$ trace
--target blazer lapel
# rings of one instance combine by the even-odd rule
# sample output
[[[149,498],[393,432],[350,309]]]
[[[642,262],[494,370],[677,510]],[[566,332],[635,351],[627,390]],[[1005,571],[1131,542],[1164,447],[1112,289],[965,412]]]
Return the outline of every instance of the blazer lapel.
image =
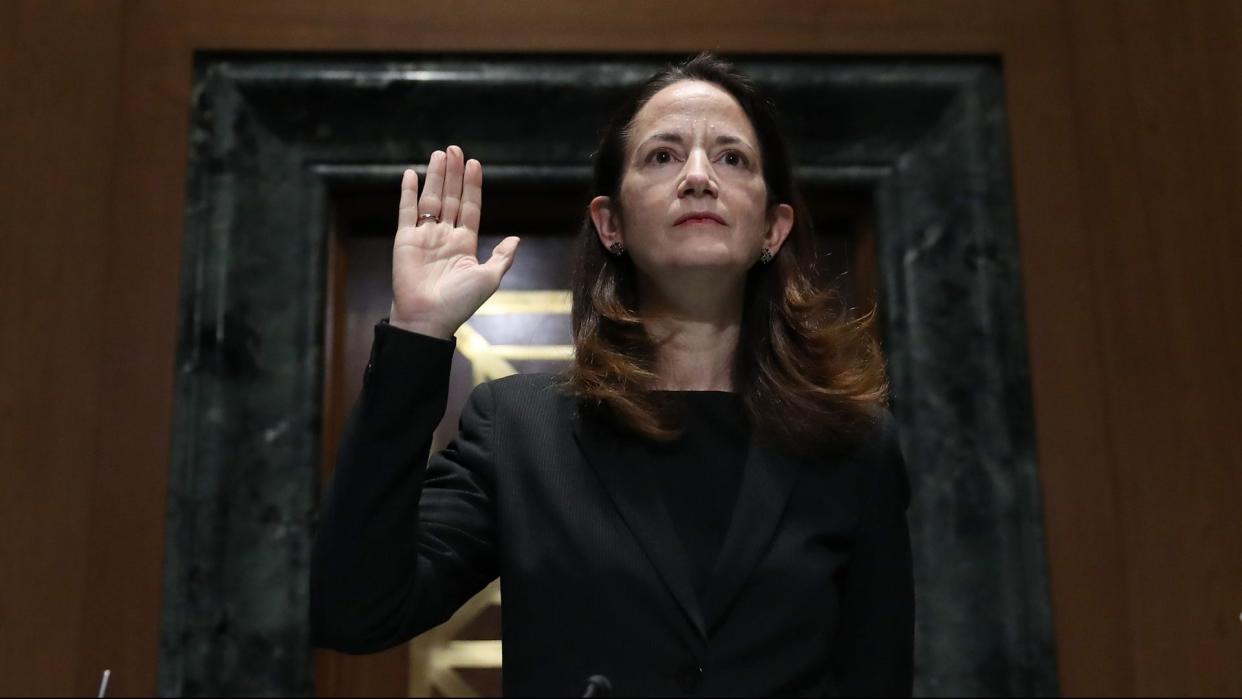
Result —
[[[691,623],[701,639],[706,637],[704,618],[693,587],[689,558],[684,550],[663,499],[647,469],[646,456],[634,438],[624,435],[607,420],[590,411],[579,409],[573,423],[575,437],[604,486],[623,520],[638,542],[661,579]]]
[[[738,496],[728,531],[714,566],[703,607],[709,635],[715,630],[766,551],[780,522],[793,487],[806,465],[805,461],[775,450],[765,445],[757,433],[752,433]]]

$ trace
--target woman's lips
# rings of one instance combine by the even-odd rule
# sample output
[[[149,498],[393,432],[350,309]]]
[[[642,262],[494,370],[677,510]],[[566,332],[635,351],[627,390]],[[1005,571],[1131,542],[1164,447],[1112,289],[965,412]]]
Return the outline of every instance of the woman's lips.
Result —
[[[720,225],[724,225],[720,219],[710,216],[689,216],[679,220],[675,225],[703,225],[707,224]]]

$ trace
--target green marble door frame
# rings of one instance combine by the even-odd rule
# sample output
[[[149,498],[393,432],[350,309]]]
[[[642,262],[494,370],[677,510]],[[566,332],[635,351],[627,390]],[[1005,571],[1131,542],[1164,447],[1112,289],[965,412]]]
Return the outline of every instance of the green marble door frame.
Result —
[[[197,57],[190,142],[159,674],[160,694],[311,694],[307,572],[319,490],[328,212],[337,187],[389,190],[403,168],[450,142],[460,143],[502,178],[585,183],[591,150],[619,95],[663,64],[654,58],[579,56],[292,56],[203,54]],[[873,200],[884,342],[914,495],[910,512],[917,581],[916,694],[1052,695],[1057,688],[1020,276],[1001,68],[989,59],[886,60],[839,57],[750,57],[738,62],[766,87],[785,115],[801,182],[813,188],[864,192]],[[507,359],[501,356],[475,367],[489,377]]]

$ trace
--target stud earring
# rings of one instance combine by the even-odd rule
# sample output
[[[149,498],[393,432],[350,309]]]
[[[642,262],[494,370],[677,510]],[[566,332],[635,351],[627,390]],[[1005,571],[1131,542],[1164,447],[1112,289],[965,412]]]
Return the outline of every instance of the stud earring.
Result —
[[[765,247],[763,250],[760,260],[761,263],[766,264],[770,262],[774,258],[773,254],[770,249]]]
[[[619,257],[625,250],[625,246],[619,241],[615,241],[608,248],[611,253]]]

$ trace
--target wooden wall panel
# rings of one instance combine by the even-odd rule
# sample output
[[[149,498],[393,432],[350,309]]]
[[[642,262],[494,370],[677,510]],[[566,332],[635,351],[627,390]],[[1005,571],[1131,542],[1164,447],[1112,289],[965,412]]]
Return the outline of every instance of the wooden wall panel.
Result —
[[[95,666],[106,665],[114,668],[113,689],[117,695],[155,695],[168,469],[170,461],[175,345],[180,276],[191,57],[179,34],[148,23],[133,2],[127,4],[121,60],[122,76],[115,143],[117,156],[111,176],[115,189],[110,220],[111,235],[104,259],[107,271],[102,309],[102,361],[98,405],[103,418],[96,434],[95,490],[92,504],[88,568],[92,580],[84,599],[81,683]],[[160,165],[172,161],[183,163],[180,172],[169,172]]]
[[[232,2],[15,2],[1,7],[5,83],[17,91],[0,109],[5,167],[0,391],[0,693],[90,692],[104,664],[116,670],[115,693],[154,693],[191,65],[194,50],[435,51],[666,51],[993,54],[1004,60],[1055,620],[1063,689],[1066,693],[1242,693],[1233,661],[1242,656],[1240,516],[1230,501],[1239,489],[1238,403],[1239,335],[1228,314],[1240,288],[1229,263],[1237,254],[1242,58],[1240,5],[1230,0],[1128,2],[812,0],[675,5],[650,1],[596,7],[570,0],[534,4],[471,0],[455,3],[306,3],[283,0]]]
[[[1133,687],[1143,694],[1187,693],[1236,695],[1242,693],[1242,511],[1237,502],[1242,490],[1242,400],[1237,377],[1242,376],[1242,338],[1237,307],[1242,291],[1238,268],[1242,237],[1242,3],[1123,2],[1069,3],[1083,191],[1096,298],[1091,299],[1104,358],[1108,432],[1116,466],[1116,490],[1128,579]]]
[[[1074,144],[1072,85],[1072,62],[1059,30],[1037,41],[1033,32],[1017,29],[1015,46],[1004,54],[1019,239],[1029,341],[1033,400],[1036,415],[1037,453],[1044,499],[1046,540],[1058,666],[1063,693],[1095,695],[1125,694],[1131,691],[1129,657],[1116,649],[1129,647],[1125,568],[1114,491],[1114,472],[1106,425],[1103,378],[1095,318],[1084,300],[1094,297],[1086,231],[1079,214],[1086,204],[1079,187]]]
[[[90,683],[77,682],[84,592],[90,584],[86,562],[93,485],[95,429],[101,418],[97,378],[106,365],[101,355],[102,303],[111,198],[110,173],[114,152],[121,14],[119,1],[49,3],[25,1],[0,5],[0,86],[0,165],[0,366],[0,694],[84,694],[95,691],[101,668],[82,668]]]

